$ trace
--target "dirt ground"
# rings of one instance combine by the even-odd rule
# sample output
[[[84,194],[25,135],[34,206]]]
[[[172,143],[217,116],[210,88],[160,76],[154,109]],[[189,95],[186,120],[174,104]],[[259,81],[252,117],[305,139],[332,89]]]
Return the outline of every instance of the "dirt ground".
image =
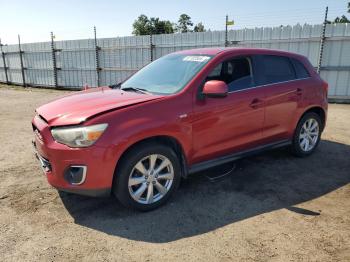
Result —
[[[164,207],[148,213],[140,213],[127,210],[119,205],[113,198],[97,199],[62,193],[49,186],[32,152],[31,143],[32,135],[30,122],[36,107],[63,94],[63,91],[41,90],[36,89],[24,91],[18,88],[1,87],[0,93],[0,261],[165,261],[183,260],[188,261],[350,261],[350,105],[331,104],[327,126],[317,152],[308,158],[300,159],[291,156],[285,148],[238,161],[235,173],[213,184],[203,175],[196,175],[183,182],[175,197]]]

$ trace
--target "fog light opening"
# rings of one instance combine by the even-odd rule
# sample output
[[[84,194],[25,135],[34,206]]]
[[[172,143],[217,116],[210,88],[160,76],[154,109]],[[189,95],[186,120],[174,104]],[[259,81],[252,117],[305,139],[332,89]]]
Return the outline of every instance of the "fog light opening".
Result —
[[[64,176],[65,180],[72,185],[80,185],[85,182],[86,176],[87,166],[75,165],[73,166],[70,166],[70,167],[66,169]]]

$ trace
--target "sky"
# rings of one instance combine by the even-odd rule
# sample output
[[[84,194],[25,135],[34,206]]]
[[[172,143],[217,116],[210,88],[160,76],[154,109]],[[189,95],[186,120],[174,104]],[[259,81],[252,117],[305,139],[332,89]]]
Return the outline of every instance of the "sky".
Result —
[[[333,19],[347,12],[347,1],[341,0],[237,0],[186,0],[174,0],[170,1],[150,0],[146,1],[138,0],[55,0],[27,0],[0,0],[0,37],[3,44],[17,44],[17,35],[20,34],[22,43],[50,41],[50,31],[53,31],[56,40],[93,38],[93,26],[97,26],[97,37],[104,37],[128,36],[132,34],[132,25],[134,21],[140,14],[176,22],[182,13],[190,15],[194,23],[202,22],[207,29],[216,30],[224,30],[226,13],[236,24],[229,29],[235,29],[268,26],[293,25],[300,23],[318,24],[323,22],[325,7],[329,5],[329,18]]]

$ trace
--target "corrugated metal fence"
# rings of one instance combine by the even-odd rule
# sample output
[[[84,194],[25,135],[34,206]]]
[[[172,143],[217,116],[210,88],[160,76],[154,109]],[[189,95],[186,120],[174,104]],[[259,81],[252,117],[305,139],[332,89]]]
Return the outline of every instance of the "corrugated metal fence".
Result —
[[[213,31],[213,32],[144,36],[137,36],[110,38],[78,40],[37,43],[3,46],[0,58],[0,82],[20,84],[25,85],[70,88],[81,88],[85,83],[90,86],[107,85],[121,81],[146,64],[166,54],[179,50],[204,47],[225,46],[225,31]],[[315,67],[318,65],[322,27],[321,25],[302,25],[268,28],[262,28],[235,30],[228,31],[228,39],[229,46],[259,47],[286,50],[306,55]],[[350,24],[329,24],[326,28],[325,43],[320,75],[330,84],[329,95],[345,98],[350,96]],[[21,68],[21,58],[23,63]]]

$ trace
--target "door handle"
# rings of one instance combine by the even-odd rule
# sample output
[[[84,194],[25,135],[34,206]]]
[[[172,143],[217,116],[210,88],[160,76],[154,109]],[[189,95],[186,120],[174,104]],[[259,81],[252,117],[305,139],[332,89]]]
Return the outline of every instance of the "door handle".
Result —
[[[254,98],[250,104],[250,107],[254,109],[257,109],[263,102],[263,101],[257,98],[255,98],[255,100]]]

